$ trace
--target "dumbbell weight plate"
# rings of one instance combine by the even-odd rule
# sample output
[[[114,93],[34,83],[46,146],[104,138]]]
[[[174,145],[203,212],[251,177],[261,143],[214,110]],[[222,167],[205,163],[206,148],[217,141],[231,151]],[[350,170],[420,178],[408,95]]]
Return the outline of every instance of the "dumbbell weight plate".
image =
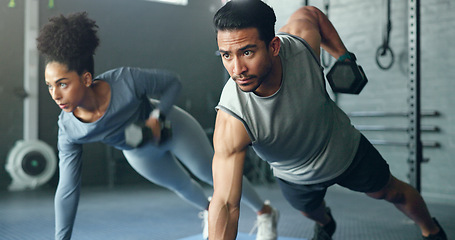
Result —
[[[327,79],[331,87],[334,92],[338,93],[359,94],[364,87],[368,81],[363,71],[362,67],[354,62],[344,61],[337,61],[328,73],[327,75]]]
[[[141,125],[136,123],[132,124],[130,124],[125,130],[125,141],[127,145],[131,147],[136,148],[141,145],[144,141],[143,129]]]

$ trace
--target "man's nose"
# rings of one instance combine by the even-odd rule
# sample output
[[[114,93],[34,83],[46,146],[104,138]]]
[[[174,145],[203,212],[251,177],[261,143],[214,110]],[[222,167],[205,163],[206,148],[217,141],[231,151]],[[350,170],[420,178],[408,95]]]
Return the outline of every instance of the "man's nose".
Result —
[[[245,64],[244,64],[242,60],[237,58],[237,59],[234,60],[233,73],[235,75],[239,75],[247,71],[245,70],[247,69]]]

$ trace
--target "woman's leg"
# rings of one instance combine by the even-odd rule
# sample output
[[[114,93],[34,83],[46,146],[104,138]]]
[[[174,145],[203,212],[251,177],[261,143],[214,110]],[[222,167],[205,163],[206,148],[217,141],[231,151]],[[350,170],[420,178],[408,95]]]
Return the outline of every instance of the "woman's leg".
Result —
[[[159,148],[150,143],[146,143],[143,147],[123,152],[130,165],[141,175],[150,181],[156,184],[167,188],[173,191],[182,198],[186,200],[201,210],[205,210],[208,206],[209,203],[204,191],[198,182],[196,182],[170,152]]]

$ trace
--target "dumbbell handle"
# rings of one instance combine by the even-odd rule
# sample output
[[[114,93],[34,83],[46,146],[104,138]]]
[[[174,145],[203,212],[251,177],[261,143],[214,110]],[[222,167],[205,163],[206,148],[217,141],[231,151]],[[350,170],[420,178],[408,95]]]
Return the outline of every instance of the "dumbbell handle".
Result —
[[[346,51],[343,55],[339,57],[337,61],[346,61],[344,60],[349,59],[351,61],[355,62],[357,59],[355,55],[356,54],[351,53],[353,52]]]
[[[160,143],[163,137],[166,138],[170,136],[160,136],[167,131],[170,131],[170,122],[165,120],[165,117],[163,116],[158,108],[156,108],[150,113],[149,117],[150,116],[146,121],[146,126],[150,128],[152,131],[153,139],[156,144]]]
[[[354,62],[357,67],[357,69],[362,76],[362,78],[366,79],[366,76],[364,72],[362,67],[358,64],[356,62],[357,59],[354,53],[347,51],[346,52],[346,53],[339,57],[338,61],[345,61],[347,59],[353,62]]]
[[[172,137],[172,132],[171,123],[165,120],[164,116],[157,117],[156,119],[155,115],[150,117],[144,121],[139,121],[132,124],[126,127],[125,132],[125,141],[128,146],[136,148],[141,146],[144,142],[151,141],[158,145]]]

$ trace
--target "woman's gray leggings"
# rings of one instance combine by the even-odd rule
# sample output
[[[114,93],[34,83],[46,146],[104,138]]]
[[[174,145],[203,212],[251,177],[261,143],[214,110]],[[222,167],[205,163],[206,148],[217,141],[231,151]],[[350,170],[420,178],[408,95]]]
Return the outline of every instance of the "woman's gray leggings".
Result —
[[[150,181],[156,184],[167,188],[173,191],[178,195],[202,210],[207,209],[209,202],[207,197],[201,185],[191,177],[187,170],[182,165],[183,163],[197,178],[213,186],[212,173],[212,160],[214,152],[213,148],[200,124],[189,114],[178,107],[174,106],[168,114],[166,119],[172,122],[172,138],[156,147],[153,143],[147,143],[141,147],[131,150],[124,150],[123,153],[129,163],[137,172]],[[243,176],[242,201],[256,212],[262,208],[264,202],[262,200],[253,188],[247,178]]]

